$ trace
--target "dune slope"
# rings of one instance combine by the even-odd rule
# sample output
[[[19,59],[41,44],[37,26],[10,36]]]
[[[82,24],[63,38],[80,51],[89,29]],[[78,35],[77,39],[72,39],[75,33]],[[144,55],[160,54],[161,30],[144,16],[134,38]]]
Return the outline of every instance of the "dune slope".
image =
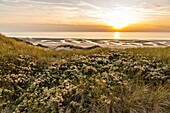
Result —
[[[159,61],[155,58],[129,52],[122,50],[115,50],[100,48],[89,50],[58,51],[52,50],[48,50],[38,47],[0,35],[0,108],[0,112],[14,113],[26,112],[30,113],[34,112],[45,113],[82,113],[93,112],[104,113],[109,112],[114,113],[121,112],[119,113],[132,112],[156,112],[165,113],[170,111],[170,85],[169,87],[170,71],[169,64],[163,61]]]

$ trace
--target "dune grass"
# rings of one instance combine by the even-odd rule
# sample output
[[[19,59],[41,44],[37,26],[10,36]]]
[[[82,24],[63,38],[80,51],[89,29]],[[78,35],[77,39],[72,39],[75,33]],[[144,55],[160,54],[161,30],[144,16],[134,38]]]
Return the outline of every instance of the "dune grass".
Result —
[[[57,51],[52,49],[46,49],[46,50],[43,48],[31,45],[29,42],[24,41],[20,39],[14,38],[13,39],[5,36],[1,34],[0,35],[0,54],[1,54],[0,58],[3,59],[8,59],[6,58],[14,59],[20,55],[28,55],[35,58],[36,60],[41,62],[45,62],[47,63],[52,61],[57,58],[64,57],[72,56],[73,54],[86,55],[95,53],[99,53],[104,50],[107,50],[103,48],[98,48],[92,49],[88,51],[84,50],[77,50],[71,51],[61,50]]]
[[[126,49],[126,50],[130,52],[134,52],[136,54],[140,54],[144,55],[148,57],[152,57],[151,58],[155,57],[159,60],[166,62],[170,64],[170,47],[165,47],[167,48],[132,48],[128,49],[130,48]]]
[[[88,49],[70,51],[62,50],[57,51],[34,46],[25,42],[0,35],[0,113],[13,113],[11,112],[19,113],[24,112],[33,113],[90,113],[88,112],[95,113],[136,113],[140,112],[151,113],[169,113],[170,109],[170,89],[169,80],[170,73],[168,48],[153,48],[147,49],[143,48],[122,50],[113,50],[105,48],[98,48],[87,50]],[[160,54],[164,53],[163,56]]]
[[[3,35],[0,35],[0,43],[1,47],[0,45],[1,50],[0,48],[1,59],[6,59],[6,58],[10,59],[14,59],[20,55],[29,55],[36,58],[37,59],[41,60],[45,59],[47,60],[52,58],[53,54],[52,50],[47,51],[41,48],[35,47],[37,46],[28,45],[27,43],[19,41],[15,39],[9,38]]]

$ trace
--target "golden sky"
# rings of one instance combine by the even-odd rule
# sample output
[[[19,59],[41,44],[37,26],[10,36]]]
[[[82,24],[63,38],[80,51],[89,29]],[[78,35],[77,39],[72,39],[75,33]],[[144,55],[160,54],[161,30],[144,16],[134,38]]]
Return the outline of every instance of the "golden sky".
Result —
[[[170,31],[170,0],[0,0],[0,31],[49,31],[94,31],[92,32],[99,31]]]

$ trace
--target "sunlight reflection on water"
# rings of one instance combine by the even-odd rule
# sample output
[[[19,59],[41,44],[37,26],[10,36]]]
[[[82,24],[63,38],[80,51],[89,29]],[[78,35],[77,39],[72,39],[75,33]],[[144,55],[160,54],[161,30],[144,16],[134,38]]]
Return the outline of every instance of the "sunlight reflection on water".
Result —
[[[120,39],[120,33],[119,32],[115,32],[114,35],[114,39]]]

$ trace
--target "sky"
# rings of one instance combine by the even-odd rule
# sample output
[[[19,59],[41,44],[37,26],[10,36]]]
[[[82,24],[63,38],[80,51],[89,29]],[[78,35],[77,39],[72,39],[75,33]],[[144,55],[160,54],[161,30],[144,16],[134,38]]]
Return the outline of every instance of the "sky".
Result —
[[[113,31],[170,31],[170,0],[0,0],[0,32],[18,31],[22,31],[24,32],[28,31],[33,32],[33,31],[38,32],[46,31],[47,32],[63,31],[67,31],[74,32],[72,31],[87,32],[95,32],[100,31],[98,32]]]

